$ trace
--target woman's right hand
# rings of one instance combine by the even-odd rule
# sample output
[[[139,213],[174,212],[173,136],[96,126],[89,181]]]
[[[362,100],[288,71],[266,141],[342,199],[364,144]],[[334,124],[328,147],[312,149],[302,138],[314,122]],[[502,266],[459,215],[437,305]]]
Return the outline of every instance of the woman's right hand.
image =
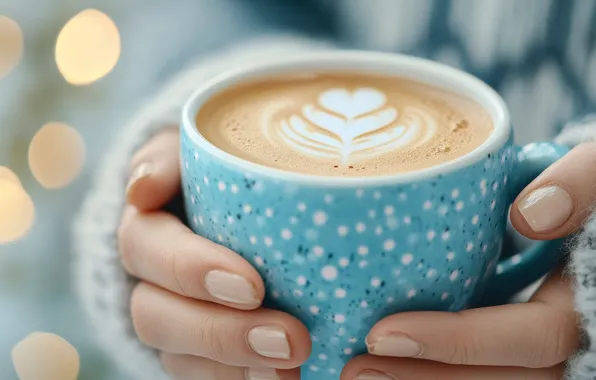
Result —
[[[134,326],[139,339],[145,344],[160,351],[163,365],[168,373],[176,380],[196,379],[257,380],[297,380],[299,376],[298,368],[310,354],[310,340],[308,331],[298,320],[288,314],[260,307],[265,293],[263,282],[258,273],[248,262],[231,250],[196,235],[175,216],[160,210],[180,191],[179,140],[177,129],[171,128],[157,135],[135,155],[132,161],[130,181],[127,191],[127,204],[118,234],[121,257],[124,266],[131,275],[141,280],[132,293],[130,309]]]

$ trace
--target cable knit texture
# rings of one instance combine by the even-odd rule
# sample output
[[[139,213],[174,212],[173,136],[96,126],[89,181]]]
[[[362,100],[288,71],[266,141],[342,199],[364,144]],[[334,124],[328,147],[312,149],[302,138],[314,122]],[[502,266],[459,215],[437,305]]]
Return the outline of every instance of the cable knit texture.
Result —
[[[278,36],[254,41],[218,54],[183,73],[172,81],[156,98],[150,101],[122,131],[113,143],[95,179],[95,186],[86,199],[76,224],[74,238],[77,257],[75,264],[76,288],[101,342],[107,350],[132,379],[159,380],[168,378],[162,369],[155,352],[138,341],[131,323],[129,309],[130,292],[136,281],[124,272],[119,260],[116,234],[124,202],[128,163],[133,153],[158,131],[166,126],[178,123],[182,106],[189,95],[203,82],[224,70],[270,57],[293,54],[302,51],[330,47],[325,43],[317,43],[293,36]],[[577,307],[583,318],[583,326],[590,337],[595,337],[586,352],[576,357],[569,369],[570,378],[579,380],[596,379],[596,217],[587,224],[584,231],[577,239],[577,247],[573,253],[572,268],[577,276]],[[572,146],[584,141],[596,140],[596,116],[569,125],[557,141]]]
[[[583,329],[587,339],[587,348],[568,363],[568,379],[573,380],[596,380],[596,213],[586,224],[583,230],[577,237],[574,243],[571,256],[570,269],[575,276],[576,287],[575,292],[576,310],[580,315]],[[580,121],[568,124],[556,141],[570,146],[574,146],[584,142],[596,141],[596,115],[586,117]]]
[[[574,380],[592,380],[596,378],[596,215],[595,214],[586,225],[583,232],[578,237],[576,245],[572,255],[571,268],[576,277],[576,308],[582,319],[582,326],[588,339],[587,346],[584,352],[580,354],[569,363],[569,379]],[[596,128],[596,124],[591,127]],[[596,136],[592,136],[596,141]]]

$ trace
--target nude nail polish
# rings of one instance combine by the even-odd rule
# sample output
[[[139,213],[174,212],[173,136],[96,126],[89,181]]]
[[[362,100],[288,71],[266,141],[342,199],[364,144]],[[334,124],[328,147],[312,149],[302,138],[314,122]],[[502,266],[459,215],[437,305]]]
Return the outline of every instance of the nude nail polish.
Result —
[[[128,183],[126,189],[127,194],[133,186],[141,179],[150,176],[153,170],[153,167],[151,163],[144,162],[137,165],[132,171],[130,175]]]
[[[277,373],[274,369],[264,368],[248,368],[246,372],[246,380],[279,380]]]
[[[258,305],[260,302],[256,290],[252,284],[242,276],[219,270],[212,270],[206,274],[204,281],[206,290],[216,299],[226,302],[249,306],[252,305]]]
[[[258,354],[265,357],[279,359],[289,359],[291,355],[290,347],[286,332],[283,328],[275,326],[259,326],[250,330],[247,337],[248,343],[252,350]]]
[[[367,343],[368,351],[372,354],[381,356],[400,357],[414,357],[419,356],[422,352],[422,346],[418,343],[414,341],[404,334],[389,334],[378,339],[371,343]]]
[[[533,191],[525,196],[518,204],[518,209],[533,231],[540,233],[551,231],[563,225],[573,213],[573,201],[569,193],[561,187],[555,186],[546,186]]]

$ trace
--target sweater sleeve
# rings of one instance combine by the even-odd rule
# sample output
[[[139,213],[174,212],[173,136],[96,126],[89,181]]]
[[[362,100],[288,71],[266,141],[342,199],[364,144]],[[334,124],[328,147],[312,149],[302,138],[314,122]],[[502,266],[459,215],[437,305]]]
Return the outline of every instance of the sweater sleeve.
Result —
[[[160,380],[169,378],[162,370],[155,352],[142,344],[137,338],[131,322],[129,310],[129,296],[137,280],[127,275],[120,263],[116,235],[124,204],[125,188],[127,180],[128,163],[132,155],[153,135],[169,125],[178,124],[184,102],[200,84],[225,70],[273,56],[297,54],[309,50],[328,48],[328,44],[293,35],[282,36],[277,35],[273,37],[264,37],[232,47],[198,63],[176,77],[127,124],[116,137],[106,154],[94,179],[94,185],[85,199],[75,224],[73,237],[75,256],[73,272],[75,288],[100,343],[130,379]]]
[[[575,306],[580,318],[581,327],[585,338],[583,349],[568,365],[568,379],[573,380],[592,380],[596,378],[596,214],[593,214],[573,243],[570,261],[570,270],[575,276]],[[584,142],[596,141],[596,114],[573,123],[568,124],[561,134],[557,137],[556,141],[571,147]]]
[[[135,151],[157,132],[169,125],[178,124],[183,104],[188,96],[203,82],[223,71],[245,64],[280,55],[299,54],[304,51],[330,48],[329,44],[291,35],[266,37],[229,48],[197,63],[171,80],[119,133],[108,151],[94,179],[94,185],[85,200],[75,224],[73,237],[75,256],[73,272],[75,288],[99,342],[131,379],[162,380],[169,378],[162,370],[155,352],[141,343],[136,337],[130,318],[129,307],[129,297],[136,280],[126,274],[120,263],[116,235],[124,202],[128,163]],[[582,316],[582,326],[589,339],[584,351],[571,361],[569,368],[569,377],[574,380],[592,379],[596,377],[596,307],[596,216],[594,216],[577,238],[571,261],[571,268],[576,275],[576,304],[578,313]],[[571,146],[587,141],[596,141],[596,114],[575,123],[570,123],[556,141]]]

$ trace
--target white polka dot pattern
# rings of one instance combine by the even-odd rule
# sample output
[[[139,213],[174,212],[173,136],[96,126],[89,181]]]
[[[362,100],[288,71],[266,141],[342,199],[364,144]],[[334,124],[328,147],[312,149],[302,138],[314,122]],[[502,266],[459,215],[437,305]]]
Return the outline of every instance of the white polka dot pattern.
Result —
[[[194,231],[237,252],[255,266],[264,280],[267,290],[265,306],[281,309],[299,318],[310,330],[313,340],[313,354],[302,370],[337,375],[351,357],[366,351],[364,338],[376,320],[400,311],[431,308],[448,311],[460,310],[469,303],[478,285],[483,285],[493,270],[500,272],[525,261],[523,256],[515,256],[505,263],[496,264],[505,228],[510,184],[505,183],[519,155],[510,147],[499,152],[488,155],[478,163],[465,169],[465,175],[444,175],[415,183],[361,188],[292,185],[252,173],[251,177],[210,160],[209,154],[199,151],[202,160],[192,160],[189,169],[183,171],[183,183],[190,223]],[[183,138],[183,155],[191,158],[196,149]]]

